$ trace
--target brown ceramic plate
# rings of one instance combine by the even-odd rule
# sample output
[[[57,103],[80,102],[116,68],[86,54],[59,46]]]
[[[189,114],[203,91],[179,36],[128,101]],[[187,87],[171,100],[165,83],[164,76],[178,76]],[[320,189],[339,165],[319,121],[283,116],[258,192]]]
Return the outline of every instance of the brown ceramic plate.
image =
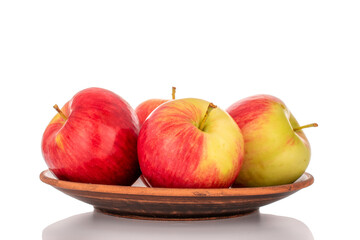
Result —
[[[267,187],[241,188],[191,189],[157,188],[93,184],[88,184],[58,180],[49,170],[45,170],[40,175],[41,181],[50,185],[70,196],[94,206],[95,210],[108,214],[131,218],[146,219],[171,220],[198,220],[224,218],[238,216],[250,213],[257,210],[262,206],[266,205],[286,197],[312,184],[314,180],[313,176],[308,173],[304,173],[297,181],[291,184]]]

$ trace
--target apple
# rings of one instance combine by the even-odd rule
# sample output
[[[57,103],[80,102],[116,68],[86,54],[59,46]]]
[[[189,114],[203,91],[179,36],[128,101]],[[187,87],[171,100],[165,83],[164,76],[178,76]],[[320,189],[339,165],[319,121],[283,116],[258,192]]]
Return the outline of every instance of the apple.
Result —
[[[42,154],[49,168],[59,179],[77,182],[100,184],[131,185],[140,175],[140,170],[137,158],[137,140],[139,129],[138,120],[134,111],[126,101],[116,94],[110,91],[99,88],[89,88],[79,92],[68,102],[60,110],[56,104],[54,108],[59,112],[51,121],[44,132],[42,140]]]
[[[143,123],[146,119],[152,112],[155,109],[162,104],[171,100],[159,99],[150,99],[148,100],[147,100],[138,105],[135,109],[135,111],[138,117],[140,128],[143,124]],[[172,100],[176,99],[175,98],[176,87],[175,89],[175,87],[172,87]]]
[[[231,115],[242,131],[245,144],[245,153],[243,166],[235,182],[234,186],[243,186],[250,187],[280,185],[292,183],[300,177],[305,172],[310,160],[310,145],[302,129],[306,127],[317,126],[316,123],[307,125],[300,127],[297,121],[281,99],[268,95],[256,95],[239,101],[230,106],[226,111]]]
[[[156,108],[144,123],[140,131],[138,141],[138,154],[140,167],[143,175],[147,182],[153,187],[190,188],[227,188],[231,186],[238,174],[242,164],[244,151],[243,144],[243,138],[240,129],[230,115],[208,102],[200,99],[188,98],[169,101]]]

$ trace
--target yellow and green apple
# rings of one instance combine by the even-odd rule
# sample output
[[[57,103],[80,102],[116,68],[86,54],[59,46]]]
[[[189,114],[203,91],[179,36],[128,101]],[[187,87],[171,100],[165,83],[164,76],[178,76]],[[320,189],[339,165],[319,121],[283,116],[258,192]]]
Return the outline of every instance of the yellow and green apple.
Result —
[[[141,127],[146,119],[152,112],[155,109],[162,104],[171,100],[159,99],[149,99],[139,104],[135,109],[135,111],[138,117],[139,121],[139,126]],[[172,100],[176,99],[175,98],[176,87],[175,89],[175,87],[172,87]]]
[[[233,118],[240,128],[244,137],[245,149],[244,163],[236,180],[233,186],[241,186],[250,187],[279,185],[292,183],[298,179],[305,171],[309,163],[311,154],[310,145],[302,129],[307,127],[316,126],[316,123],[303,126],[300,126],[283,101],[273,96],[267,95],[256,95],[239,101],[230,106],[227,111]]]
[[[110,91],[99,88],[89,88],[79,92],[68,102],[60,109],[56,104],[54,107],[58,112],[48,125],[43,135],[42,142],[42,150],[43,156],[49,168],[59,179],[78,182],[101,184],[126,185],[132,185],[140,175],[140,170],[137,158],[137,138],[139,130],[137,117],[134,111],[126,101],[116,94]]]
[[[244,147],[243,137],[239,128],[236,123],[229,114],[209,102],[200,99],[186,98],[167,102],[158,107],[148,118],[144,123],[140,131],[138,141],[138,154],[140,167],[143,175],[148,183],[153,187],[194,188],[227,188],[231,186],[238,175],[243,161]]]

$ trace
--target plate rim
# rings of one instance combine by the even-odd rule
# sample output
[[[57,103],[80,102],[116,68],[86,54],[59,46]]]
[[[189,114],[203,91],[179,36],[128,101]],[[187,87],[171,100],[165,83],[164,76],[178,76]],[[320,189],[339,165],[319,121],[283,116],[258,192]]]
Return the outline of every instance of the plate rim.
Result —
[[[48,176],[47,173],[50,173],[55,176],[49,169],[40,172],[40,180],[43,182],[56,188],[81,191],[116,194],[136,195],[159,196],[182,197],[209,197],[207,196],[220,197],[245,196],[251,196],[275,194],[297,191],[313,184],[314,178],[310,173],[306,172],[301,176],[305,175],[305,180],[297,181],[291,184],[278,185],[274,186],[260,187],[232,188],[165,188],[130,186],[95,184],[75,182],[61,180]]]

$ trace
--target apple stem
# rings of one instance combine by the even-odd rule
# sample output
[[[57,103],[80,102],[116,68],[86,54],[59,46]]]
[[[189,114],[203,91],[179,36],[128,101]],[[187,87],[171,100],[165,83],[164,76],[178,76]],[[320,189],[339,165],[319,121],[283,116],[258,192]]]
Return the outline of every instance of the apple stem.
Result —
[[[176,87],[172,87],[172,99],[175,100]]]
[[[209,104],[203,119],[202,119],[199,129],[202,130],[204,129],[205,125],[205,123],[210,113],[213,109],[217,108],[217,106],[212,103]]]
[[[292,130],[297,131],[298,131],[305,128],[314,127],[318,127],[318,124],[316,123],[311,123],[313,124],[308,124],[303,126],[297,127]]]
[[[60,115],[63,119],[64,120],[66,121],[68,118],[67,117],[61,110],[56,103],[53,107]]]

